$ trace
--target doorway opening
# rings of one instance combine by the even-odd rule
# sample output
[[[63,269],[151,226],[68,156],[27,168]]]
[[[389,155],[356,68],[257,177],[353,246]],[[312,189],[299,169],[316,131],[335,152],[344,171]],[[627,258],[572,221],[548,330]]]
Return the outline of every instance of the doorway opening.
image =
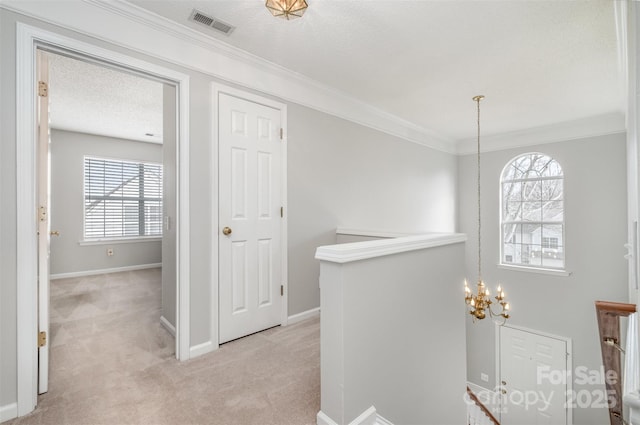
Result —
[[[175,173],[176,215],[171,224],[176,228],[175,277],[175,322],[176,327],[175,352],[177,358],[184,360],[189,359],[189,270],[188,266],[189,250],[189,227],[187,218],[189,214],[188,202],[189,184],[188,171],[189,159],[188,132],[189,77],[178,72],[97,46],[27,25],[17,23],[17,87],[21,95],[17,99],[16,109],[17,115],[17,179],[18,193],[16,205],[17,213],[17,255],[18,267],[17,278],[18,372],[18,416],[22,416],[32,411],[37,405],[39,360],[39,346],[48,347],[46,339],[36,338],[39,334],[38,275],[38,230],[35,225],[41,212],[36,197],[38,193],[38,117],[36,106],[39,104],[36,53],[41,50],[81,59],[165,83],[174,90],[171,116],[176,117],[171,131],[175,136]]]
[[[39,145],[39,158],[45,159],[38,166],[41,206],[47,209],[45,225],[53,230],[40,233],[39,284],[40,288],[39,331],[46,332],[49,343],[39,350],[39,392],[47,392],[49,371],[54,385],[57,380],[72,388],[71,377],[85,379],[87,370],[100,370],[113,377],[120,373],[129,373],[141,358],[152,359],[175,355],[176,294],[175,255],[175,193],[175,113],[164,114],[166,101],[170,113],[175,110],[175,88],[165,83],[56,53],[38,50],[38,74],[48,90],[38,96],[42,103],[39,130],[47,140]],[[165,147],[163,129],[169,129]],[[127,362],[108,361],[125,358]]]

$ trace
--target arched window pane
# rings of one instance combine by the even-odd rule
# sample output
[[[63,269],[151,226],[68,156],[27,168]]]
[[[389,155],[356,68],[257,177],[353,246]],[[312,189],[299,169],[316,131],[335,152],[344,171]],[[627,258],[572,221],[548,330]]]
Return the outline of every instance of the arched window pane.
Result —
[[[563,173],[560,163],[547,155],[539,153],[528,153],[515,158],[506,165],[501,176],[501,264],[554,269],[564,269],[564,228]]]

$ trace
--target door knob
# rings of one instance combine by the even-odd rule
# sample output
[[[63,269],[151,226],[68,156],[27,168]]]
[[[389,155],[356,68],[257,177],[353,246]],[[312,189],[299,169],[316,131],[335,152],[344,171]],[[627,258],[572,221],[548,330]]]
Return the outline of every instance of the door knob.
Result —
[[[60,232],[58,231],[50,231],[50,236],[59,236],[60,234]]]
[[[228,235],[227,236],[231,234],[232,233],[232,229],[229,227],[224,227],[222,231],[224,235]]]

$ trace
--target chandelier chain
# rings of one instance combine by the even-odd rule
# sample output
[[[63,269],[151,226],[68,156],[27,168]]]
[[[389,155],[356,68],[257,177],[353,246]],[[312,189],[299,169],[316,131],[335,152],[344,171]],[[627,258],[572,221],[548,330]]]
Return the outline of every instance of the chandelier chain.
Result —
[[[482,281],[481,253],[481,185],[480,181],[481,175],[480,169],[481,165],[480,154],[480,102],[484,96],[477,96],[473,99],[475,99],[477,103],[477,191],[478,213],[478,282]]]
[[[477,213],[478,249],[478,273],[477,292],[473,293],[469,287],[465,278],[465,302],[469,307],[469,312],[472,316],[474,321],[483,319],[488,316],[497,321],[501,321],[500,325],[503,325],[509,317],[509,303],[506,301],[504,292],[499,284],[493,301],[482,279],[481,232],[482,234],[481,209],[481,162],[480,139],[481,130],[480,115],[480,102],[485,96],[479,95],[472,98],[477,104],[477,203],[478,209]],[[492,308],[495,304],[499,305],[500,311],[494,312]]]

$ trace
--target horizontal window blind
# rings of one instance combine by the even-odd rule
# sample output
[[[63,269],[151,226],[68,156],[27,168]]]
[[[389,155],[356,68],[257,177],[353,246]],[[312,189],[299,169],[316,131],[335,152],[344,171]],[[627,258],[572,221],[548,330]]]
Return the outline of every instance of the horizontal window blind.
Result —
[[[88,240],[129,237],[150,236],[162,236],[162,165],[158,164],[85,157],[84,162],[84,220],[84,238]]]

